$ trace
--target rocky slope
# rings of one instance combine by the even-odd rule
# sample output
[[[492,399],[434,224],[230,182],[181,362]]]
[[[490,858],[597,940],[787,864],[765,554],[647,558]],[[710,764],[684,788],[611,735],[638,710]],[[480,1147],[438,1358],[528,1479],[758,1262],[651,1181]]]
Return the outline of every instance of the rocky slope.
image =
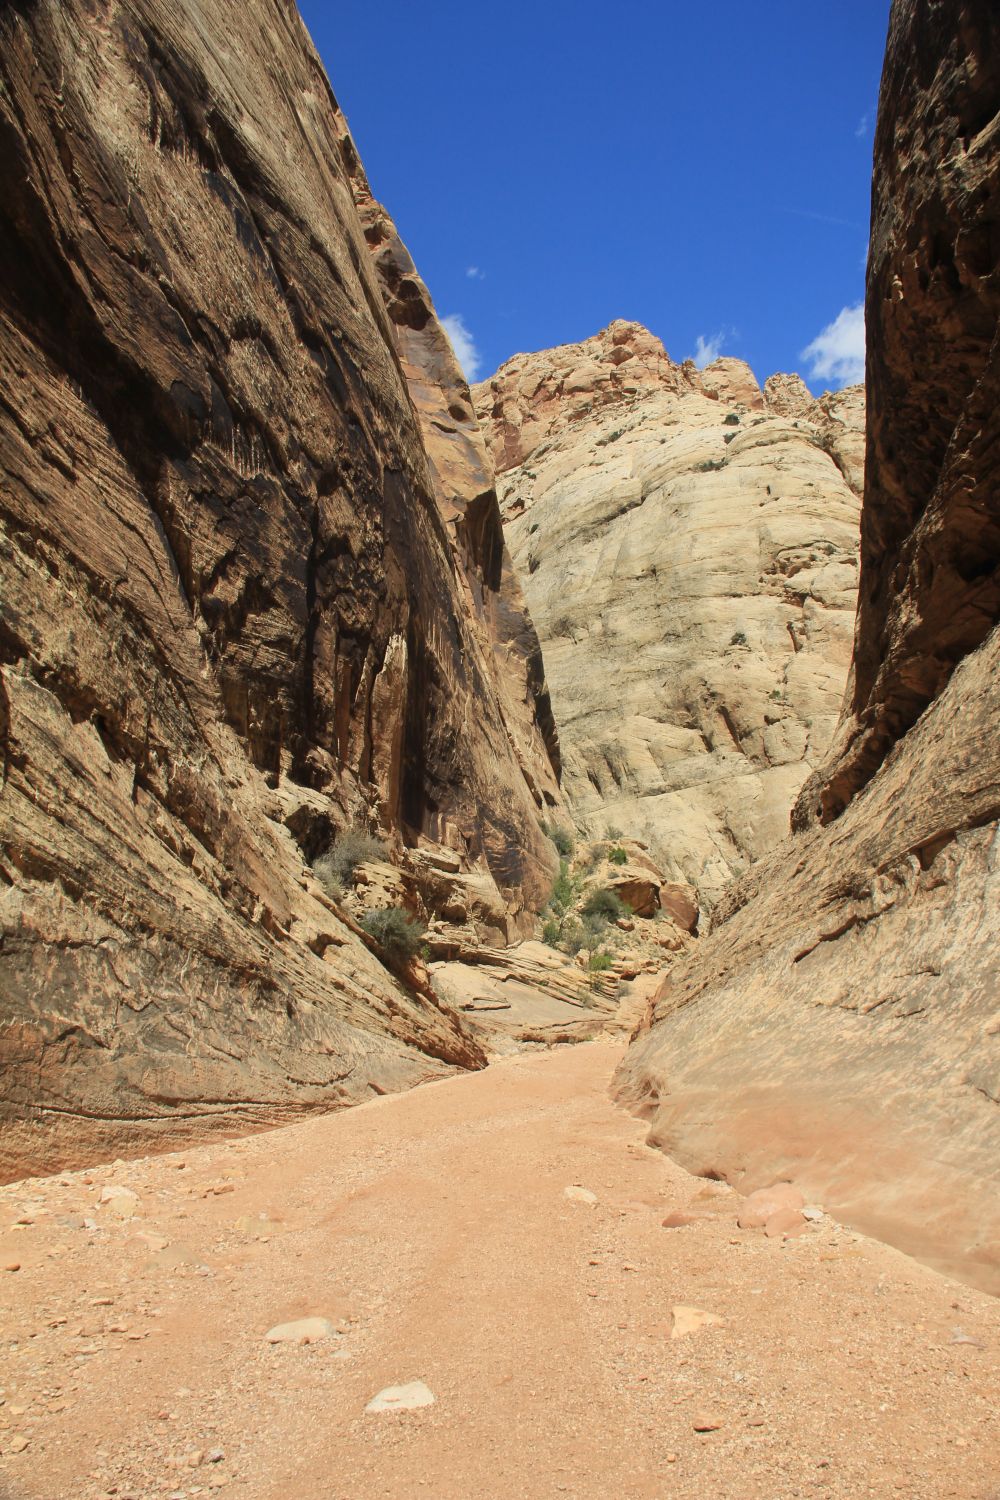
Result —
[[[1000,834],[1000,522],[998,458],[1000,268],[995,228],[1000,204],[1000,34],[994,7],[980,0],[930,7],[898,0],[893,7],[876,139],[872,243],[867,292],[869,423],[859,605],[852,688],[831,755],[803,790],[795,815],[798,832],[736,886],[696,959],[670,975],[619,1077],[620,1092],[653,1118],[652,1138],[685,1161],[747,1186],[778,1173],[791,1176],[842,1216],[1000,1292],[1000,1200],[995,1189],[1000,1146]]]
[[[645,841],[664,871],[695,886],[710,906],[725,883],[787,834],[789,812],[806,777],[828,748],[844,695],[856,598],[864,403],[858,387],[815,402],[798,376],[774,376],[761,391],[746,364],[722,358],[703,371],[671,361],[659,340],[638,324],[619,322],[581,344],[515,357],[472,393],[496,464],[506,535],[541,637],[561,742],[565,790],[579,825],[596,838],[610,826]]]
[[[466,388],[423,288],[387,217],[372,200],[344,121],[295,9],[287,0],[133,0],[114,6],[46,0],[0,12],[0,582],[4,603],[0,639],[1,1174],[8,1176],[223,1126],[270,1122],[307,1107],[338,1104],[482,1060],[480,1048],[445,1007],[392,977],[305,864],[348,824],[379,827],[396,846],[431,844],[490,891],[501,926],[516,931],[547,890],[556,861],[537,814],[557,800],[557,749],[535,637],[505,554],[494,490]]]

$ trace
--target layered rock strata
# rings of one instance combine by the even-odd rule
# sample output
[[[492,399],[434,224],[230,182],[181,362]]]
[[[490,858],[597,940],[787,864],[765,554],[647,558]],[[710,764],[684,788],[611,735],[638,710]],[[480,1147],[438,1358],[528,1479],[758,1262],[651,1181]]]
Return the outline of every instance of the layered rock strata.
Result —
[[[0,1106],[3,1176],[170,1141],[205,1128],[268,1123],[483,1060],[458,1018],[389,975],[349,917],[326,898],[304,864],[346,823],[376,825],[398,845],[435,841],[488,884],[512,930],[547,891],[556,861],[537,814],[557,799],[556,744],[533,631],[507,561],[489,470],[465,387],[425,292],[383,211],[373,204],[348,131],[294,7],[285,0],[130,0],[124,4],[44,0],[0,13],[0,741],[3,775],[0,815]]]
[[[729,879],[784,837],[798,790],[829,746],[845,688],[855,604],[864,407],[860,388],[814,400],[798,376],[774,376],[762,391],[746,364],[724,357],[702,371],[672,362],[659,340],[635,323],[618,322],[581,344],[515,357],[473,392],[497,470],[506,534],[540,635],[561,739],[565,790],[579,825],[593,838],[614,827],[645,841],[661,868],[696,887],[709,906]]]
[[[653,1139],[697,1169],[719,1172],[746,1188],[787,1176],[838,1214],[968,1279],[1000,1292],[1000,1008],[1000,510],[998,480],[1000,256],[995,228],[1000,210],[1000,36],[994,8],[983,0],[956,0],[934,7],[899,0],[893,5],[876,140],[872,240],[867,296],[869,420],[860,589],[852,689],[830,756],[803,790],[796,812],[797,832],[729,893],[696,959],[669,975],[620,1074],[621,1095],[650,1113]]]

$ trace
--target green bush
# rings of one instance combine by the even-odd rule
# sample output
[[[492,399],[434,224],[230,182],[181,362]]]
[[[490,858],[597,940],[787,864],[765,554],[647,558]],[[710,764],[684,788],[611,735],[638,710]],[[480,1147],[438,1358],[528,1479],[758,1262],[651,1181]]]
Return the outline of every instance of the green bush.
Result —
[[[575,842],[571,833],[563,827],[555,825],[547,832],[560,856],[568,857],[574,852]]]
[[[724,417],[724,425],[734,426],[738,426],[740,422],[740,418],[738,414],[730,412]]]
[[[731,638],[730,644],[736,646],[747,646],[749,643],[746,633],[741,630],[737,630]]]
[[[591,953],[587,967],[590,972],[596,973],[608,970],[614,962],[613,955],[605,949]]]
[[[543,923],[542,936],[542,941],[551,947],[556,948],[559,944],[561,933],[561,924],[555,916],[549,918]]]
[[[410,917],[403,907],[390,907],[367,913],[361,920],[360,925],[392,958],[409,959],[414,957],[421,951],[424,928]]]
[[[357,867],[363,863],[384,860],[388,858],[388,849],[385,843],[360,830],[348,830],[337,837],[329,850],[314,861],[313,870],[320,883],[333,895],[342,895],[346,886],[353,883]]]
[[[608,860],[612,863],[618,866],[626,864],[628,856],[625,850],[619,846],[610,850],[608,856]]]
[[[562,922],[559,947],[570,956],[575,955],[580,949],[584,947],[587,940],[583,924],[573,916]]]
[[[613,922],[626,915],[627,909],[616,892],[609,888],[603,888],[592,893],[587,899],[582,908],[583,916],[600,918],[607,922]]]
[[[554,882],[549,902],[549,908],[557,915],[564,915],[573,902],[575,894],[575,886],[569,871],[568,861],[564,858],[560,860],[559,873]]]

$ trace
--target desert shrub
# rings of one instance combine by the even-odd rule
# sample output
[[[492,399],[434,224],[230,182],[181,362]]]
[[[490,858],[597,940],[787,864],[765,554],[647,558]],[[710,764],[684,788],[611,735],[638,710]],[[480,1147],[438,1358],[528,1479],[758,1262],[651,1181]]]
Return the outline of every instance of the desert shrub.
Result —
[[[361,920],[360,925],[390,956],[399,959],[410,959],[421,951],[424,928],[411,918],[403,907],[389,907],[367,913]]]
[[[612,863],[618,866],[626,864],[628,856],[625,850],[621,846],[616,846],[609,851],[608,860]]]
[[[609,888],[603,888],[592,893],[583,904],[582,910],[584,917],[596,917],[608,922],[615,921],[627,914],[627,908],[615,891]]]
[[[609,922],[602,916],[587,916],[582,919],[581,924],[583,932],[583,946],[592,951],[601,947],[605,940],[609,929]]]
[[[574,917],[569,917],[561,925],[560,940],[559,945],[568,955],[572,956],[585,946],[587,939],[583,924]]]
[[[561,933],[561,925],[557,917],[551,916],[544,922],[542,930],[542,941],[551,947],[556,948],[559,944]]]
[[[738,426],[740,422],[740,418],[738,414],[730,412],[724,417],[724,425],[734,426]]]
[[[591,953],[587,966],[589,971],[594,973],[607,971],[614,962],[613,955],[605,949]]]
[[[348,830],[337,837],[329,850],[314,861],[313,870],[317,878],[331,894],[342,895],[346,886],[353,883],[356,870],[360,864],[371,861],[385,860],[389,854],[385,843],[360,830]]]
[[[730,644],[736,646],[746,646],[749,644],[747,635],[741,630],[737,630],[731,638]]]
[[[575,842],[571,833],[561,826],[553,825],[548,831],[548,836],[554,844],[558,853],[566,858],[574,853]]]
[[[707,472],[719,470],[725,466],[725,460],[721,458],[717,460],[706,460],[694,465],[695,472]]]
[[[574,883],[570,875],[568,861],[564,858],[560,860],[559,873],[554,882],[548,907],[557,915],[563,915],[572,904],[575,894]]]
[[[605,837],[609,840],[617,841],[623,837],[623,829],[614,825],[608,825],[605,831]]]

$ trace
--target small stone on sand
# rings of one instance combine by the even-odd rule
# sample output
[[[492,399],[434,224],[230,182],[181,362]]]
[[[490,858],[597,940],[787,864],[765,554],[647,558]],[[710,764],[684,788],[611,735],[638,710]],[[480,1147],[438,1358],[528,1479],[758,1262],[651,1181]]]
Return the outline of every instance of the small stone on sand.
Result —
[[[334,1335],[336,1331],[334,1324],[330,1320],[320,1317],[311,1317],[277,1325],[268,1330],[264,1336],[265,1341],[272,1343],[286,1342],[300,1344],[314,1343]]]
[[[677,1305],[672,1308],[673,1321],[670,1338],[677,1339],[692,1334],[704,1328],[721,1326],[726,1321],[720,1315],[691,1306]]]
[[[434,1404],[436,1398],[424,1382],[416,1381],[404,1385],[387,1387],[380,1391],[365,1407],[365,1411],[369,1413],[410,1410]]]

